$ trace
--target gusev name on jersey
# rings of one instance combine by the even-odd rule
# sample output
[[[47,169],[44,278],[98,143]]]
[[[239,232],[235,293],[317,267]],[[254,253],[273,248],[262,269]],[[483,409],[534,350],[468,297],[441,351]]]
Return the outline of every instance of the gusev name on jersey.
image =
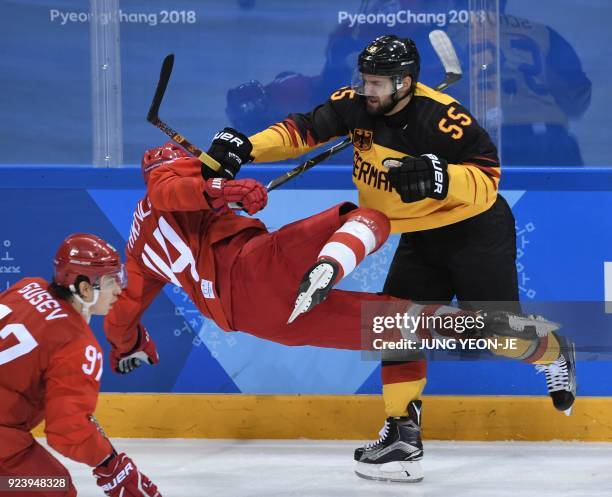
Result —
[[[501,171],[496,148],[486,132],[466,109],[451,97],[418,83],[409,104],[399,112],[391,116],[374,117],[368,114],[363,98],[347,87],[334,92],[328,100],[309,113],[292,113],[286,120],[250,137],[255,162],[271,162],[299,156],[340,136],[350,135],[354,144],[353,181],[358,189],[360,206],[378,209],[385,213],[391,221],[392,232],[409,232],[431,229],[452,224],[484,212],[495,203]],[[381,164],[386,158],[417,157],[428,152],[448,161],[449,189],[447,197],[442,200],[426,199],[412,203],[404,203],[388,181],[387,168]]]
[[[93,333],[83,318],[69,302],[54,297],[48,290],[49,283],[40,278],[24,278],[0,295],[0,459],[7,458],[29,447],[33,442],[30,431],[44,419],[48,444],[66,457],[93,466],[100,464],[114,449],[92,418],[97,402],[103,363],[102,351]]]

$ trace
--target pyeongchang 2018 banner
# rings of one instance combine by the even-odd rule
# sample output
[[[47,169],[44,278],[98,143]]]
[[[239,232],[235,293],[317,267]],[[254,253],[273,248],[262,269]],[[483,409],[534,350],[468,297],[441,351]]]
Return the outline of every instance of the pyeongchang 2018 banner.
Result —
[[[468,0],[357,0],[290,2],[283,0],[178,1],[156,0],[145,2],[122,0],[114,18],[119,22],[124,159],[127,164],[138,163],[143,150],[164,141],[164,136],[145,121],[163,58],[169,53],[177,55],[174,70],[161,111],[167,123],[205,150],[215,131],[229,124],[249,135],[295,112],[307,111],[326,100],[333,91],[351,82],[359,52],[378,35],[393,34],[414,39],[422,56],[420,80],[432,87],[442,81],[445,72],[427,36],[434,30],[446,31],[459,57],[464,77],[447,91],[470,108],[470,90],[479,81],[470,62],[470,33],[483,16],[483,12],[469,10]],[[499,92],[499,105],[487,111],[501,119],[502,156],[505,165],[559,166],[608,165],[607,133],[610,60],[606,36],[612,6],[593,0],[582,1],[579,8],[570,0],[554,1],[503,0],[499,2],[499,42],[494,37],[484,45],[482,71],[501,74],[498,84],[483,82],[482,92]],[[0,66],[0,141],[3,163],[89,164],[92,156],[92,81],[89,3],[64,0],[0,0],[0,29],[4,51]],[[332,158],[336,164],[349,163],[348,152]]]

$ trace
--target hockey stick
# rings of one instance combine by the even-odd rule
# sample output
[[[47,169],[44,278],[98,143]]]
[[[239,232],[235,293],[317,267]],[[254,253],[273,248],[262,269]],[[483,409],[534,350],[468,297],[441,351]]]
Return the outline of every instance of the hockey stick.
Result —
[[[299,175],[325,160],[348,147],[352,142],[352,138],[348,137],[317,155],[303,162],[294,168],[267,183],[266,188],[269,191],[275,189],[290,180],[295,176]]]
[[[438,91],[443,91],[451,85],[458,81],[462,76],[462,72],[459,60],[451,41],[446,33],[441,30],[435,30],[429,33],[429,39],[445,70],[445,79],[434,88]]]
[[[159,109],[169,82],[174,62],[174,54],[169,54],[163,61],[159,79],[155,93],[150,107],[146,119],[174,141],[185,148],[202,162],[215,171],[219,171],[221,167],[218,161],[208,155],[189,141],[182,135],[178,133],[159,118]],[[288,181],[292,178],[302,173],[344,149],[348,147],[351,143],[351,138],[347,138],[321,153],[302,163],[293,169],[274,179],[265,186],[269,192]]]
[[[212,157],[194,145],[160,119],[158,113],[162,101],[171,75],[174,61],[174,54],[170,54],[164,58],[157,87],[150,107],[146,119],[177,143],[185,148],[202,162],[215,171],[219,171],[222,165]]]

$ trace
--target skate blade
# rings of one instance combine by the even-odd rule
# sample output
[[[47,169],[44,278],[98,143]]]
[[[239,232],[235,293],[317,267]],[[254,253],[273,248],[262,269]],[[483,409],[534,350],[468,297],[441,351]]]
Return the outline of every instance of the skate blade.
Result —
[[[371,464],[356,462],[354,471],[356,475],[362,478],[370,480],[400,483],[416,483],[424,480],[424,473],[419,461],[396,461],[383,464]]]
[[[527,331],[532,331],[534,335],[540,338],[548,335],[553,332],[558,330],[562,326],[558,323],[549,321],[539,316],[510,315],[508,318],[508,326],[517,333],[509,335],[519,337],[519,334],[524,333],[527,339],[529,334]]]
[[[292,323],[299,315],[308,311],[311,309],[312,299],[313,294],[318,290],[328,285],[334,273],[333,269],[328,263],[314,268],[311,274],[317,270],[317,269],[322,268],[318,275],[315,275],[314,281],[311,281],[310,285],[306,292],[300,295],[296,301],[295,307],[286,324]]]
[[[537,319],[533,319],[533,325],[536,331],[536,335],[541,338],[548,335],[553,332],[561,328],[561,324],[551,321],[541,321]]]
[[[295,305],[294,309],[291,314],[287,322],[287,325],[291,323],[301,314],[307,311],[310,306],[310,303],[307,304],[307,300],[304,293],[301,299],[299,298]]]

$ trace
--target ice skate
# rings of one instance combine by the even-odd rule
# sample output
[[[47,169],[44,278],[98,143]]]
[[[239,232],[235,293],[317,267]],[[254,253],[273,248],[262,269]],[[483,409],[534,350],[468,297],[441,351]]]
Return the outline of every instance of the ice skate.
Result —
[[[335,283],[337,275],[339,271],[338,265],[334,261],[326,259],[320,259],[308,270],[303,278],[299,288],[294,310],[288,320],[288,323],[292,323],[300,314],[307,312],[320,303],[325,299]]]
[[[527,339],[534,339],[543,337],[560,328],[559,324],[548,320],[541,316],[535,315],[524,315],[516,314],[504,311],[493,311],[483,314],[485,326],[484,331],[487,335],[497,335],[515,337]]]
[[[355,461],[355,473],[362,478],[383,481],[412,483],[421,481],[425,476],[419,461],[423,458],[423,449],[421,437],[421,414],[422,404],[420,400],[409,402],[407,417],[389,417],[385,422],[378,441],[356,449],[354,457]]]
[[[547,389],[550,396],[556,409],[564,412],[567,416],[571,415],[573,405],[576,395],[576,366],[575,347],[573,343],[565,337],[553,333],[560,345],[560,354],[558,359],[550,364],[535,366],[538,373],[544,372],[546,376]]]

